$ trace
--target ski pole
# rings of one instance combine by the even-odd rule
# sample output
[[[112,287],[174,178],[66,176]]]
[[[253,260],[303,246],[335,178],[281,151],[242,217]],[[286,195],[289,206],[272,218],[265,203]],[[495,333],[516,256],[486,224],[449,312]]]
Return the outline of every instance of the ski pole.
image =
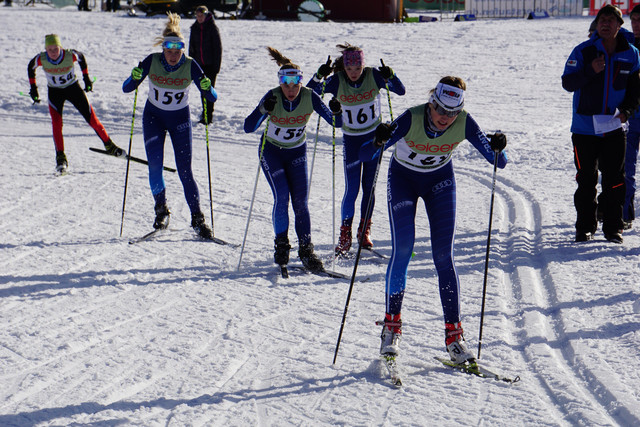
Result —
[[[491,196],[490,203],[490,208],[487,243],[486,249],[484,273],[483,288],[481,311],[478,344],[478,359],[480,358],[482,342],[483,324],[485,308],[485,303],[487,287],[488,269],[492,224],[492,220],[493,212],[496,181],[498,158],[499,151],[494,151],[494,161]]]
[[[334,355],[333,364],[335,364],[345,324],[354,283],[357,269],[362,249],[362,245],[365,235],[364,228],[370,219],[372,214],[372,202],[383,156],[384,150],[384,144],[379,151],[379,156],[370,193],[364,220],[363,225],[363,229],[358,240],[358,247],[356,255],[348,293],[338,337]],[[393,121],[393,116],[389,91],[388,83],[385,83],[387,94],[391,120]]]
[[[255,197],[257,188],[263,155],[263,153],[266,141],[266,135],[268,131],[270,116],[268,116],[266,126],[263,135],[259,158],[259,162],[256,174],[255,182],[252,196],[250,204],[249,211],[242,244],[238,263],[237,270],[239,272],[245,245],[247,236]]]
[[[336,207],[335,202],[335,188],[336,190],[335,181],[335,161],[336,157],[335,150],[335,115],[332,115],[332,244],[334,249],[336,246],[336,242],[335,235],[336,231],[335,222]],[[332,258],[332,268],[335,272],[335,255]]]
[[[134,130],[135,115],[137,100],[138,90],[137,86],[134,93],[133,109],[131,123],[130,137],[128,150],[124,189],[121,221],[120,236],[122,236],[123,230],[126,201],[127,189],[130,164],[130,156],[132,148],[132,142]]]
[[[209,137],[207,114],[207,100],[203,95],[203,113],[205,120],[205,136],[207,152],[208,180],[209,178],[209,192],[210,208],[211,222],[212,234],[214,231],[214,220],[213,209],[212,190],[211,169],[210,160]]]
[[[315,160],[316,155],[316,151],[318,140],[319,130],[321,118],[319,114],[318,117],[316,129],[316,133],[314,142],[314,146],[312,158],[310,171],[309,174],[309,184],[308,182],[309,194],[310,192],[312,179]],[[326,79],[323,83],[322,87],[321,98],[323,98],[325,89],[326,81]]]
[[[391,103],[389,86],[387,82],[385,82],[386,89],[387,91],[387,95],[389,110],[390,118],[392,122],[393,120],[393,115]]]
[[[354,265],[347,297],[340,328],[335,351],[333,360],[333,364],[336,363],[339,347],[345,324],[349,305],[360,257],[365,234],[363,228],[363,232],[361,232],[358,241],[358,247],[355,259]],[[372,203],[373,197],[380,168],[382,161],[384,150],[384,144],[378,151],[379,156],[374,177],[369,199],[363,224],[367,224],[371,217]]]

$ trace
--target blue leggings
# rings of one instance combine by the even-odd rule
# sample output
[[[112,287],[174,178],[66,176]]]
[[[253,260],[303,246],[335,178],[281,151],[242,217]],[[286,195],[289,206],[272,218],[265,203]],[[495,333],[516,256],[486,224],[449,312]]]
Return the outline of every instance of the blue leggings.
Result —
[[[390,164],[388,178],[388,208],[391,228],[392,252],[386,275],[386,312],[392,314],[400,314],[407,277],[408,265],[412,255],[415,238],[415,218],[418,199],[424,200],[429,221],[433,258],[438,276],[440,295],[446,324],[460,322],[459,280],[453,260],[456,208],[456,186],[452,162],[433,172],[416,172],[406,168],[393,159]]]
[[[367,134],[358,136],[348,135],[343,135],[343,159],[345,179],[345,192],[342,201],[341,212],[343,225],[351,225],[355,212],[355,204],[359,191],[360,185],[362,185],[363,194],[360,207],[361,211],[361,218],[365,218],[367,207],[371,198],[371,212],[375,204],[375,195],[370,198],[377,165],[377,158],[367,162],[361,162],[358,157],[361,146],[373,139],[375,132],[371,132]]]
[[[147,102],[143,114],[143,132],[147,157],[149,164],[149,181],[151,190],[158,205],[166,202],[165,193],[165,184],[163,176],[164,146],[167,130],[170,135],[174,151],[176,167],[182,184],[186,200],[192,214],[200,212],[199,193],[193,174],[191,166],[192,154],[192,133],[189,107],[176,111],[164,111]]]
[[[273,193],[274,199],[274,204],[272,212],[272,220],[276,237],[287,236],[289,225],[289,199],[290,197],[295,219],[295,228],[298,238],[299,246],[311,243],[310,218],[308,206],[308,188],[306,144],[290,149],[281,148],[266,141],[261,162],[261,166]]]

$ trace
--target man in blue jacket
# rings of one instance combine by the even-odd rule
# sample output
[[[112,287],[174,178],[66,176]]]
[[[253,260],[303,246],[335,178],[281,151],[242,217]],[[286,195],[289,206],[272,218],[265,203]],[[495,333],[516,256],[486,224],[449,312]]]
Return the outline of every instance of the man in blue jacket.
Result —
[[[600,197],[604,236],[609,242],[622,243],[623,226],[622,213],[625,194],[624,167],[626,139],[623,126],[636,110],[640,102],[640,57],[637,49],[629,43],[619,31],[624,22],[620,10],[613,5],[604,5],[596,16],[596,31],[591,38],[574,48],[566,63],[562,79],[563,89],[573,93],[572,139],[578,187],[574,195],[574,202],[577,213],[575,241],[580,242],[591,240],[597,228],[596,220],[598,169],[602,172],[602,193]]]

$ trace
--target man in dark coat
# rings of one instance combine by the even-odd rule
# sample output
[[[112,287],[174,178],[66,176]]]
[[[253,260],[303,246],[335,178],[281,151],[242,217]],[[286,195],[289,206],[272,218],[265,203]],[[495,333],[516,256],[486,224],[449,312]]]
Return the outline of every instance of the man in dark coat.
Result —
[[[204,73],[211,81],[212,87],[215,87],[216,77],[220,70],[222,54],[222,45],[219,31],[214,21],[213,14],[209,12],[207,6],[198,6],[196,9],[196,22],[191,26],[191,30],[189,44],[189,56],[196,60],[201,67]],[[212,102],[203,100],[203,113],[199,123],[207,124],[211,123],[214,106]],[[205,106],[204,102],[206,102],[206,118],[204,114]]]

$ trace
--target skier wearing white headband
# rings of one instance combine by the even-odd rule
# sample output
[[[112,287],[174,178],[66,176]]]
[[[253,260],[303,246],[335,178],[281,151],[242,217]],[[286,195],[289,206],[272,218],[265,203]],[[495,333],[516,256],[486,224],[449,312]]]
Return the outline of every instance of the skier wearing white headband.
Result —
[[[387,191],[388,208],[391,230],[392,252],[387,271],[385,292],[386,304],[385,317],[381,339],[381,355],[395,357],[398,352],[401,333],[401,309],[406,285],[408,264],[412,256],[415,238],[415,217],[419,198],[423,199],[429,221],[433,257],[438,277],[440,296],[444,314],[445,330],[445,344],[452,361],[457,364],[475,363],[475,357],[464,343],[460,311],[460,285],[453,258],[454,235],[456,211],[456,185],[451,154],[465,138],[492,164],[497,154],[497,167],[504,168],[507,162],[506,154],[502,151],[506,146],[506,136],[499,132],[488,137],[464,108],[465,83],[461,78],[448,76],[442,78],[431,94],[428,102],[409,109],[390,124],[379,124],[374,141],[361,149],[360,155],[363,160],[375,158],[385,149],[396,145],[389,167]]]

